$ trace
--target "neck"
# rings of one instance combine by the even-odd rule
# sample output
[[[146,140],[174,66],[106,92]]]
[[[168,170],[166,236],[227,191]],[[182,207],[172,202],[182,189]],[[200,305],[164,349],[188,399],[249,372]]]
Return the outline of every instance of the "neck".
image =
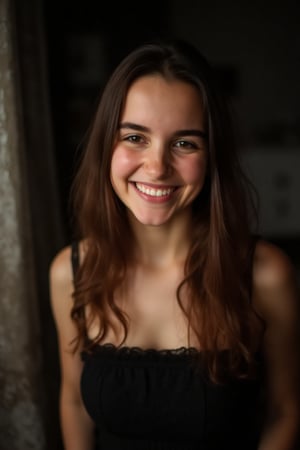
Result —
[[[134,218],[130,219],[136,243],[136,256],[135,258],[138,263],[158,268],[166,268],[176,264],[184,264],[189,250],[190,245],[191,225],[189,216],[184,216],[177,220],[172,222],[158,226],[146,225],[140,223]]]

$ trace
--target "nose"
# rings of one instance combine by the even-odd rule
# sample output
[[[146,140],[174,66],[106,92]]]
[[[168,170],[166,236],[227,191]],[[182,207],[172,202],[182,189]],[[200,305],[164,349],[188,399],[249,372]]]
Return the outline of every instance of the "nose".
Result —
[[[144,162],[144,168],[146,172],[151,179],[162,179],[170,175],[172,171],[172,167],[169,155],[167,150],[163,148],[159,147],[152,147],[147,149]]]

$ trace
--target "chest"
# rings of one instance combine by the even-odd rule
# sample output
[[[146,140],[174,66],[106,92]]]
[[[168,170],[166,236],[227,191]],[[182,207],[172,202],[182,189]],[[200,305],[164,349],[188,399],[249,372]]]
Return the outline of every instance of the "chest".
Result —
[[[125,288],[116,290],[115,295],[115,301],[117,305],[125,314],[128,319],[128,334],[124,344],[130,346],[138,346],[144,348],[177,348],[183,346],[191,345],[192,342],[188,343],[188,323],[187,318],[178,300],[179,295],[183,307],[187,306],[188,297],[185,285],[178,292],[178,288],[184,277],[183,270],[179,268],[175,268],[171,270],[152,270],[148,268],[140,268],[129,276]],[[106,342],[117,344],[122,340],[123,334],[123,329],[119,321],[111,314],[111,320],[113,324],[113,329],[110,329],[106,338]],[[92,337],[98,333],[100,324],[95,320],[89,330],[89,336]]]
[[[181,345],[187,345],[187,334],[188,322],[183,310],[178,300],[182,301],[182,306],[185,307],[188,301],[188,297],[185,286],[178,290],[178,288],[184,277],[182,271],[178,269],[172,270],[138,270],[131,279],[131,283],[127,292],[124,297],[117,298],[122,308],[130,318],[131,332],[131,337],[147,345],[147,347],[152,346],[156,348],[175,348]]]
[[[161,317],[174,319],[177,314],[181,310],[178,306],[177,296],[178,294],[178,288],[184,277],[180,270],[165,271],[167,270],[147,270],[138,270],[129,280],[127,290],[124,294],[124,297],[120,296],[117,300],[122,306],[122,308],[140,319],[147,317]],[[187,301],[184,287],[180,293],[181,301]]]

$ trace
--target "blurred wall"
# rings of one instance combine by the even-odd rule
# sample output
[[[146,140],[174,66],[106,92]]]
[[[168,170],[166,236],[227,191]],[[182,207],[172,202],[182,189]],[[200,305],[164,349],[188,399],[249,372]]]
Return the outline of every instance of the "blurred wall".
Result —
[[[44,19],[41,0],[18,1],[0,0],[0,7],[0,207],[1,234],[0,239],[0,450],[6,450],[59,449],[61,444],[58,421],[58,393],[59,375],[56,338],[49,302],[48,272],[50,261],[64,242],[60,199],[58,193],[56,171],[54,162],[52,140],[53,133],[49,105],[47,71],[47,52],[44,45]]]
[[[41,366],[40,325],[39,319],[32,246],[32,232],[29,212],[29,202],[27,184],[28,179],[24,161],[22,128],[20,124],[17,67],[15,55],[13,16],[9,1],[2,0],[0,4],[0,101],[1,105],[0,112],[0,221],[1,225],[0,244],[0,413],[0,448],[4,450],[43,450],[45,446],[43,423]]]

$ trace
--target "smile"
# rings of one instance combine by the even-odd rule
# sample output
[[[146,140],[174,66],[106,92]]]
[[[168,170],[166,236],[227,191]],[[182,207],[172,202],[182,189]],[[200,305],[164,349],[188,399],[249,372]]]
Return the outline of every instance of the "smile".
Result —
[[[155,188],[152,186],[150,187],[146,185],[139,183],[134,183],[137,190],[144,194],[145,194],[152,197],[163,197],[168,196],[177,188],[175,187],[165,187]]]

